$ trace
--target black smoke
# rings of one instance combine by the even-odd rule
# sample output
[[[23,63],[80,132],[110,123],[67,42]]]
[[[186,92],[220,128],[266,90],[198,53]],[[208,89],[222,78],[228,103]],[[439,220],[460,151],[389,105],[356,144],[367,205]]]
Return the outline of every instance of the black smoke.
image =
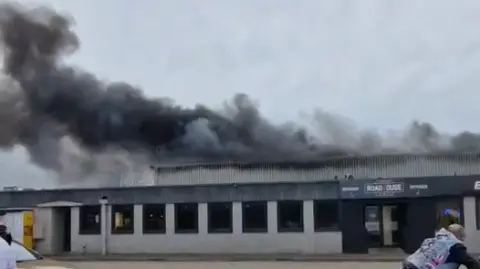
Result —
[[[4,54],[4,71],[8,76],[3,79],[0,90],[0,119],[2,123],[0,134],[0,145],[6,148],[19,144],[25,146],[36,164],[49,169],[60,170],[62,166],[62,139],[68,138],[90,156],[111,151],[138,152],[147,155],[149,160],[165,161],[175,159],[199,161],[302,160],[322,159],[337,156],[395,153],[475,152],[480,150],[480,137],[476,134],[465,132],[455,136],[441,135],[431,124],[414,122],[401,134],[385,137],[372,132],[356,129],[347,121],[319,110],[314,113],[310,126],[303,127],[293,123],[274,125],[261,115],[255,103],[246,94],[236,94],[221,111],[215,111],[199,104],[196,108],[186,108],[172,104],[168,99],[153,100],[145,97],[141,90],[126,83],[109,83],[101,81],[92,74],[65,64],[62,60],[80,47],[80,41],[73,29],[73,19],[46,7],[26,8],[19,4],[0,4],[0,31]],[[81,167],[92,172],[94,164],[86,161]]]

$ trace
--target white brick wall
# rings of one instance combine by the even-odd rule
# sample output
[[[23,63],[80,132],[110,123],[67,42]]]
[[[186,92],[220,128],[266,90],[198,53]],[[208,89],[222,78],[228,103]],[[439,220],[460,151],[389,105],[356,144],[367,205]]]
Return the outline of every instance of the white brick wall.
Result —
[[[166,204],[166,234],[142,234],[142,205],[135,205],[135,215],[134,234],[127,234],[107,235],[108,253],[206,253],[249,254],[268,253],[342,253],[342,236],[340,231],[332,232],[314,232],[313,207],[313,201],[304,201],[304,233],[277,233],[277,202],[268,202],[268,233],[260,234],[243,234],[241,228],[242,216],[241,203],[233,203],[233,234],[207,234],[207,204],[199,204],[199,234],[174,234],[174,204]],[[82,253],[84,245],[87,252],[94,253],[101,253],[101,235],[78,235],[79,228],[78,224],[79,212],[78,208],[72,208],[72,253]],[[107,224],[110,228],[111,218],[107,218]]]

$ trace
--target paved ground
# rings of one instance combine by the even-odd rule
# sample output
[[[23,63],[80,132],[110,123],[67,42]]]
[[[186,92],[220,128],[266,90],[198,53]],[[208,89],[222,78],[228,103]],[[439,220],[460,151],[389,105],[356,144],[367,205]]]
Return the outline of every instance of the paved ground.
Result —
[[[85,262],[74,262],[71,264],[73,268],[78,269],[294,269],[353,269],[399,269],[399,262],[368,262],[363,263],[351,262],[124,262]]]
[[[254,254],[247,255],[235,254],[224,255],[214,254],[216,255],[200,254],[177,254],[175,255],[171,254],[141,255],[143,254],[129,255],[109,255],[105,256],[97,255],[66,255],[62,256],[48,257],[49,259],[67,262],[88,262],[86,261],[106,262],[192,262],[277,262],[281,261],[286,262],[400,262],[405,256],[405,254],[397,253],[380,253],[376,254],[340,254],[318,255],[281,254],[275,254],[269,255],[265,254],[253,255]]]

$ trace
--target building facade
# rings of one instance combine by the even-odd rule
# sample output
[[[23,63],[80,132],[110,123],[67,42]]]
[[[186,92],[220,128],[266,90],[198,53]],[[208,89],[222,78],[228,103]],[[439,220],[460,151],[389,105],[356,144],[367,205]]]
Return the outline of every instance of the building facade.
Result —
[[[360,160],[352,167],[352,162],[346,161],[324,164],[284,164],[272,166],[191,166],[179,168],[159,168],[156,186],[92,189],[46,190],[36,191],[31,190],[0,192],[0,203],[6,208],[35,208],[34,238],[37,250],[48,255],[65,252],[80,253],[163,253],[247,254],[272,253],[326,254],[331,253],[367,253],[374,248],[398,248],[408,252],[413,251],[425,237],[432,235],[438,226],[438,217],[446,210],[458,211],[467,232],[466,244],[471,252],[480,252],[480,173],[476,171],[476,161],[472,158],[441,160],[437,163],[427,158],[416,160],[426,166],[421,167],[404,157],[404,159]]]

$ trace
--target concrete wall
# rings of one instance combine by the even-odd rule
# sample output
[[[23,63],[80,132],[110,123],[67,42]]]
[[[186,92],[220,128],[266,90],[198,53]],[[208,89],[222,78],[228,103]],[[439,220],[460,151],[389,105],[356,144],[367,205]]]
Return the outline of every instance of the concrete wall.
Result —
[[[102,247],[102,239],[101,235],[82,235],[79,233],[80,213],[79,207],[71,207],[71,238],[72,242],[71,247],[71,252],[75,253],[90,254],[97,254],[101,253]],[[110,221],[109,213],[106,219]],[[128,244],[124,246],[128,249]],[[108,227],[111,227],[109,222]]]
[[[44,255],[52,255],[64,252],[63,251],[63,235],[65,230],[64,223],[65,214],[63,214],[63,210],[68,210],[67,208],[53,207],[39,207],[34,210],[34,225],[35,249]]]
[[[34,236],[37,237],[35,241],[35,249],[44,255],[51,255],[55,253],[55,249],[54,242],[55,233],[54,232],[56,227],[54,219],[53,208],[36,208],[34,211],[34,226],[35,224],[34,232]],[[39,235],[42,238],[38,238]]]
[[[166,204],[166,234],[155,235],[151,234],[142,235],[142,205],[135,205],[135,215],[134,234],[110,234],[111,218],[107,218],[107,225],[109,231],[107,241],[108,253],[115,253],[342,253],[342,236],[340,231],[314,233],[313,201],[304,201],[304,233],[277,233],[277,202],[268,202],[268,233],[262,234],[243,234],[241,225],[242,221],[242,214],[241,203],[237,202],[233,203],[233,234],[207,234],[207,203],[199,203],[199,234],[174,234],[174,204]],[[81,253],[85,250],[92,253],[101,253],[101,235],[79,235],[78,230],[79,207],[72,208],[72,252]]]

